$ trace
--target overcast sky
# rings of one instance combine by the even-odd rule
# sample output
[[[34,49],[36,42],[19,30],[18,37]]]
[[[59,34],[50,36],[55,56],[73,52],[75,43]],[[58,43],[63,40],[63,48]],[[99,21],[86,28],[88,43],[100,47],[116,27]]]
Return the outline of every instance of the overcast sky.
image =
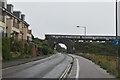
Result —
[[[26,20],[30,25],[30,29],[32,29],[33,34],[36,38],[37,37],[44,39],[44,34],[47,33],[71,34],[79,34],[83,35],[84,34],[84,30],[83,28],[79,28],[75,27],[78,25],[82,26],[86,26],[87,28],[87,35],[115,35],[115,3],[113,2],[14,2],[8,1],[8,3],[12,3],[14,6],[14,10],[19,10],[26,15]],[[112,1],[114,0],[109,0]]]

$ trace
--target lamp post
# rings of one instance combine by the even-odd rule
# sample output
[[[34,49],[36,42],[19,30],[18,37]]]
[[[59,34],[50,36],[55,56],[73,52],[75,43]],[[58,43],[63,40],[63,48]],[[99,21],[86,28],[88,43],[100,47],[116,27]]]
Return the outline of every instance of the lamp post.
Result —
[[[86,26],[76,26],[78,29],[79,27],[84,28],[84,33],[86,37],[87,34],[87,30]]]
[[[115,4],[116,8],[116,41],[118,38],[118,4],[117,0],[116,1],[116,6]],[[117,45],[116,54],[116,67],[118,71],[119,74],[119,45],[117,43],[116,47]]]

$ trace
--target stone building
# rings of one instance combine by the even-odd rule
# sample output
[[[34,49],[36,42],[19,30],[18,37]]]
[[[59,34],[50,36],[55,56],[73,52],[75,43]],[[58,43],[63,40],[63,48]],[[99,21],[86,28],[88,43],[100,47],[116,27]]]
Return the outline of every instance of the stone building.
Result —
[[[22,14],[21,11],[15,11],[13,10],[14,6],[11,4],[7,4],[7,1],[3,0],[4,1],[1,0],[0,3],[0,27],[4,28],[3,29],[3,36],[6,37],[13,37],[17,39],[25,40],[30,41],[32,40],[32,32],[33,31],[29,30],[29,25],[25,20],[25,14]]]

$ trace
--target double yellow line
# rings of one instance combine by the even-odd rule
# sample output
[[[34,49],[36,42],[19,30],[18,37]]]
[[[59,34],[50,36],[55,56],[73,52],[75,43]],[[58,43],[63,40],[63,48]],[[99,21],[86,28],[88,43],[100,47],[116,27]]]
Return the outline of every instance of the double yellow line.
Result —
[[[69,64],[64,72],[61,76],[59,80],[62,80],[67,77],[68,74],[72,66],[73,65]]]
[[[65,77],[66,79],[69,74],[73,65],[74,59],[71,55],[67,55],[71,57],[72,57],[72,61],[71,62],[67,67],[62,75],[61,75],[59,80],[64,80]]]

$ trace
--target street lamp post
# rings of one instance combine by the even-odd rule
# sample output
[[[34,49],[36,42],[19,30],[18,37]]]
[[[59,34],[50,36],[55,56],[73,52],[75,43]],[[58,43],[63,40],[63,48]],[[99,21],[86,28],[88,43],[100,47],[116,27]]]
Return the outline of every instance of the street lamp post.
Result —
[[[116,6],[115,4],[116,8],[116,41],[118,38],[118,4],[117,0],[116,1]],[[118,71],[119,74],[119,48],[118,50],[119,46],[118,48],[119,45],[117,43],[116,47],[117,45],[116,54],[116,67]]]
[[[75,26],[79,28],[79,27],[84,28],[85,32],[84,30],[85,37],[87,34],[87,30],[86,26]]]

